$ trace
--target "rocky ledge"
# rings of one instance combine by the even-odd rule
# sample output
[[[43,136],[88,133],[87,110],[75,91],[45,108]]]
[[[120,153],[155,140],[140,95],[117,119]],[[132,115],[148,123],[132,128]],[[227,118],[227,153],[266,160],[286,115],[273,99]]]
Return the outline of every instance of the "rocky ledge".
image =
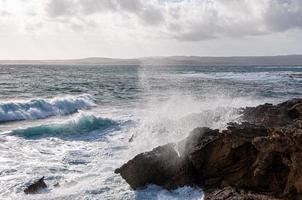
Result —
[[[142,153],[136,156],[121,167],[115,170],[115,173],[119,173],[128,183],[134,189],[138,189],[144,187],[149,184],[155,184],[166,188],[171,189],[187,185],[192,186],[200,186],[206,193],[205,199],[226,199],[230,200],[241,199],[302,199],[302,99],[293,99],[277,105],[266,104],[255,107],[249,107],[242,110],[242,117],[244,122],[240,124],[234,123],[229,123],[227,129],[222,131],[201,127],[194,129],[185,140],[176,143],[172,143],[157,147],[149,152]]]

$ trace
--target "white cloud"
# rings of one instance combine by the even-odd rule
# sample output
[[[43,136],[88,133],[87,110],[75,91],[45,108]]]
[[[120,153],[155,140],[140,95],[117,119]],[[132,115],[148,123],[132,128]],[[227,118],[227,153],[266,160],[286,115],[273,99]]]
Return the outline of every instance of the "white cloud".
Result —
[[[61,41],[64,38],[74,38],[70,45],[84,45],[87,41],[87,48],[92,47],[96,49],[94,55],[103,50],[106,45],[115,46],[122,43],[128,47],[134,46],[126,53],[133,52],[134,57],[142,52],[134,48],[151,49],[155,46],[166,45],[177,46],[187,42],[186,47],[189,54],[198,52],[198,48],[195,48],[196,44],[205,44],[209,42],[225,44],[229,41],[237,40],[243,42],[245,46],[255,46],[245,39],[252,37],[262,42],[263,38],[273,38],[287,36],[291,36],[289,44],[293,45],[292,40],[299,41],[300,37],[291,37],[302,30],[302,0],[296,0],[170,0],[29,0],[0,0],[0,43],[15,35],[16,40],[29,41],[31,37],[34,42],[42,40],[44,45],[54,45],[47,42],[51,37]],[[183,50],[168,49],[171,54],[178,52],[184,54]],[[76,38],[84,38],[81,44]],[[224,50],[227,54],[230,50]],[[205,53],[203,48],[200,52]],[[67,57],[72,54],[66,53]],[[62,42],[56,45],[63,45]],[[98,48],[95,44],[100,44]],[[275,52],[284,52],[280,50]]]

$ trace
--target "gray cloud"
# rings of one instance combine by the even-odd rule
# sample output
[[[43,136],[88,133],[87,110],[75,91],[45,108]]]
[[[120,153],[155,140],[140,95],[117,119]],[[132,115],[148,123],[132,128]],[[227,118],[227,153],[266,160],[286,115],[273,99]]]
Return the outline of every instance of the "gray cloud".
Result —
[[[74,14],[75,14],[75,10],[76,6],[74,2],[75,1],[69,0],[51,0],[46,6],[46,10],[49,16],[54,18],[64,16],[70,16]]]
[[[164,18],[161,11],[160,10],[153,7],[150,8],[142,10],[138,13],[139,18],[144,22],[147,24],[152,25],[157,25],[164,21]]]
[[[30,24],[26,26],[25,27],[26,30],[32,32],[30,31],[35,31],[41,29],[43,27],[43,23],[39,22],[38,23]]]
[[[84,29],[82,25],[81,27],[81,25],[72,23],[70,26],[72,30],[77,31],[82,31]]]
[[[302,1],[300,0],[273,0],[275,1],[270,1],[268,8],[264,16],[265,21],[267,25],[271,31],[285,31],[289,29],[296,28],[302,28]]]
[[[0,17],[1,15],[2,17],[11,15],[11,13],[5,10],[1,10],[3,11],[0,10]]]
[[[108,13],[117,14],[129,14],[140,20],[141,23],[149,25],[155,25],[160,24],[164,19],[161,10],[153,5],[154,4],[149,4],[144,1],[138,0],[50,0],[46,7],[46,11],[49,17],[54,18],[60,17],[69,18],[75,17],[81,19],[81,21],[86,21],[81,18],[88,16],[96,14]]]
[[[76,26],[69,20],[63,20],[75,31],[82,30],[87,26],[85,18],[94,15],[100,15],[104,13],[111,14],[117,16],[129,15],[133,19],[137,20],[138,24],[138,30],[147,25],[154,28],[154,34],[165,34],[165,37],[171,37],[178,40],[189,41],[194,41],[205,40],[222,37],[239,37],[261,35],[285,31],[295,28],[302,29],[302,0],[257,0],[253,1],[243,0],[212,0],[202,1],[196,0],[170,1],[156,0],[152,1],[134,0],[50,0],[46,8],[48,16],[52,18],[75,18],[79,21]],[[94,24],[96,27],[98,23],[96,20]]]
[[[89,15],[97,13],[107,12],[111,12],[116,10],[117,8],[116,2],[111,0],[79,0],[75,3],[78,5],[81,12],[86,15]]]
[[[143,6],[144,6],[142,2],[140,1],[142,0],[122,0],[118,1],[118,2],[121,8],[126,10],[130,12],[137,13],[141,10],[142,10]]]
[[[176,15],[180,22],[168,27],[176,39],[187,41],[194,41],[205,40],[222,37],[238,37],[262,35],[271,34],[271,33],[287,31],[291,29],[302,29],[302,0],[289,0],[249,1],[241,0],[243,1],[231,0],[227,1],[219,0],[212,0],[205,2],[206,9],[202,10],[200,6],[200,15],[199,20],[196,20],[197,16],[188,19],[184,21],[180,21],[186,16],[181,13],[181,9],[180,9],[172,15]],[[218,6],[224,5],[224,9]],[[258,2],[260,9],[256,6]],[[185,7],[185,4],[180,4]]]

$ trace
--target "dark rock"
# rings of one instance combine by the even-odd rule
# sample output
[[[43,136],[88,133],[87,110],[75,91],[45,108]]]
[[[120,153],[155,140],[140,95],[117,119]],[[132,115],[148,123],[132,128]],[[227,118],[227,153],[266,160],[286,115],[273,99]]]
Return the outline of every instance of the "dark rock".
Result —
[[[261,125],[267,127],[279,127],[287,125],[292,123],[292,120],[298,118],[302,115],[302,99],[293,99],[276,105],[268,104],[261,105],[256,107],[248,107],[244,109],[243,114],[243,119],[251,123],[252,124]]]
[[[288,114],[291,119],[295,119],[300,117],[302,114],[302,103],[298,103],[294,105],[289,109],[288,110]]]
[[[128,142],[133,142],[134,136],[133,134],[129,139]]]
[[[206,199],[271,199],[275,198],[288,199],[302,199],[302,99],[294,99],[277,105],[267,104],[261,105],[254,108],[246,108],[243,112],[243,119],[248,121],[240,124],[230,123],[226,130],[221,131],[204,128],[197,128],[192,131],[186,139],[176,144],[169,144],[155,148],[152,151],[140,154],[115,171],[120,174],[129,184],[134,189],[146,186],[148,184],[156,184],[164,187],[170,189],[186,185],[196,185],[202,187],[206,192]]]
[[[60,187],[60,185],[58,181],[55,185],[54,183],[54,187]]]
[[[27,187],[24,191],[25,194],[35,194],[39,192],[43,189],[47,188],[47,186],[45,182],[44,181],[44,175],[43,177]]]
[[[191,184],[185,177],[180,175],[184,169],[185,166],[181,165],[181,161],[178,154],[175,150],[175,144],[168,144],[163,146],[158,147],[149,152],[139,154],[127,163],[122,166],[122,167],[115,170],[115,173],[120,173],[122,177],[126,179],[130,186],[134,189],[146,186],[146,184],[151,184],[162,185],[171,188],[175,185],[175,186]],[[174,175],[179,175],[178,177]]]
[[[240,191],[236,191],[234,188],[230,187],[224,187],[226,188],[218,189],[206,193],[205,198],[204,200],[281,200],[278,198],[279,199],[270,196],[268,195],[255,194],[251,192]]]
[[[302,74],[289,74],[288,76],[293,79],[296,78],[302,78]]]

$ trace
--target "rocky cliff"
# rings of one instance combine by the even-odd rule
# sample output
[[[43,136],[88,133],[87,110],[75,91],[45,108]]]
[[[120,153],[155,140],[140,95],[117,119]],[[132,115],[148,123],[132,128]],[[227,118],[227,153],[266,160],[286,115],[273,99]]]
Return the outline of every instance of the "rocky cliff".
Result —
[[[194,129],[186,139],[177,143],[172,143],[158,147],[149,152],[141,153],[116,170],[129,184],[134,189],[142,188],[148,184],[154,184],[162,186],[168,189],[172,189],[187,185],[198,186],[204,189],[206,194],[206,199],[302,199],[302,99],[294,99],[277,105],[267,104],[243,109],[242,113],[242,117],[245,122],[240,124],[230,123],[227,129],[222,131],[201,127]]]

